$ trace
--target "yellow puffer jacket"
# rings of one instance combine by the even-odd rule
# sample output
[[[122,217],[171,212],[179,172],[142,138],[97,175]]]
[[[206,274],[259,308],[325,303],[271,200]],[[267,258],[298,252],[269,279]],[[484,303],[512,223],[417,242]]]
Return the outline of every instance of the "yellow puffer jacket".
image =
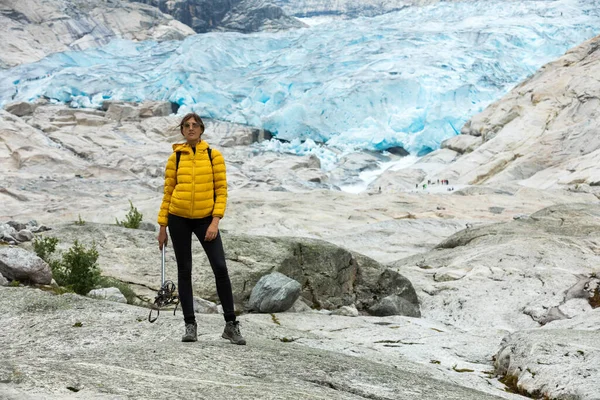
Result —
[[[225,212],[227,196],[226,170],[223,155],[217,150],[211,148],[212,166],[207,150],[209,146],[205,141],[201,141],[196,146],[195,154],[189,144],[173,144],[173,152],[167,162],[165,174],[164,194],[158,217],[158,225],[167,226],[169,213],[182,217],[196,219],[212,216],[222,218]],[[179,165],[176,171],[176,152],[181,152]]]

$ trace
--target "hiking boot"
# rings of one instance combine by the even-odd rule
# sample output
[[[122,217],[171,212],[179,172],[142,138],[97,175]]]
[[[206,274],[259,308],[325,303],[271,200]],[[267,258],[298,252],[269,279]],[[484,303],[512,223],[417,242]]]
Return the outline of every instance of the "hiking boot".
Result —
[[[182,342],[196,342],[197,340],[197,325],[198,324],[195,323],[191,324],[185,324],[185,333],[182,337]]]
[[[239,321],[230,321],[227,322],[223,333],[222,338],[230,340],[231,343],[241,345],[246,345],[246,341],[240,332],[239,327]]]

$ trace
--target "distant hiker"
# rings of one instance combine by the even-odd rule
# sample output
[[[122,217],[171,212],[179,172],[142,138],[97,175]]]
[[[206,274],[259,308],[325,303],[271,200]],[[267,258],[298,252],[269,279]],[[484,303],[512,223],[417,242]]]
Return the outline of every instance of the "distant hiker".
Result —
[[[189,113],[184,116],[179,126],[180,131],[186,140],[186,144],[173,144],[173,152],[166,163],[164,194],[158,217],[160,228],[158,240],[160,250],[168,242],[167,227],[172,241],[177,262],[179,293],[185,324],[185,333],[182,338],[183,342],[197,342],[197,324],[195,319],[191,276],[192,270],[192,233],[198,238],[208,258],[215,277],[218,296],[222,305],[226,324],[222,337],[236,344],[245,345],[246,341],[241,334],[234,310],[233,295],[222,243],[218,228],[219,222],[225,212],[227,196],[226,167],[222,154],[217,149],[210,149],[207,143],[200,139],[205,129],[203,122],[197,114]]]

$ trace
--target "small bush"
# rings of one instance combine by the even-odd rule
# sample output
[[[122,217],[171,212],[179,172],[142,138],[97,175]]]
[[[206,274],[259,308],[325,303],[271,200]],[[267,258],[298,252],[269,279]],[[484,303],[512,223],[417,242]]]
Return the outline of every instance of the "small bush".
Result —
[[[75,293],[85,295],[97,285],[100,279],[100,271],[97,265],[97,260],[99,255],[94,243],[91,248],[87,249],[76,240],[73,245],[62,257],[62,262],[59,264],[55,275],[55,279],[59,285],[72,288]]]
[[[80,214],[79,217],[78,221],[75,221],[75,224],[81,226],[85,225],[85,221],[83,220],[82,219]]]
[[[128,284],[121,281],[115,278],[103,276],[101,276],[97,285],[102,288],[115,287],[119,289],[121,293],[125,296],[128,304],[134,304],[135,300],[137,297],[135,293]]]
[[[35,237],[33,244],[34,250],[38,257],[39,257],[43,260],[49,264],[51,263],[51,257],[50,259],[51,254],[55,252],[57,245],[59,241],[56,237],[45,237],[39,238]]]
[[[115,218],[116,222],[116,225],[121,226],[132,229],[138,229],[143,218],[143,214],[138,211],[136,207],[134,207],[130,199],[130,209],[124,221],[120,221]]]
[[[53,277],[59,286],[66,288],[66,290],[58,289],[57,292],[73,291],[78,294],[85,295],[99,283],[100,279],[100,271],[97,265],[97,260],[99,255],[94,243],[91,248],[87,249],[76,240],[73,245],[66,253],[62,255],[62,259],[56,259],[50,256],[55,252],[58,243],[58,239],[53,237],[43,237],[39,239],[35,238],[33,244],[35,253],[41,258],[48,263],[51,269]]]

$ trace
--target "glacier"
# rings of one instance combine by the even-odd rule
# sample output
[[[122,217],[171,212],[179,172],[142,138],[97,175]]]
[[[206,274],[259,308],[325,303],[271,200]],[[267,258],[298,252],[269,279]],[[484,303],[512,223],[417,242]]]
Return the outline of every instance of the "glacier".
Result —
[[[38,62],[0,71],[0,107],[12,101],[31,101],[44,97],[76,107],[100,107],[105,100],[137,101],[166,100],[180,104],[180,114],[193,110],[203,116],[267,129],[287,143],[269,143],[262,145],[267,149],[301,154],[314,153],[321,158],[325,169],[333,165],[341,153],[358,150],[383,151],[399,145],[418,157],[438,148],[442,141],[458,133],[465,122],[544,64],[558,57],[571,47],[600,33],[600,0],[555,0],[507,1],[490,0],[467,2],[444,2],[424,7],[412,7],[372,18],[338,19],[291,31],[252,34],[214,33],[194,35],[183,40],[158,43],[116,40],[100,48],[53,54]]]

